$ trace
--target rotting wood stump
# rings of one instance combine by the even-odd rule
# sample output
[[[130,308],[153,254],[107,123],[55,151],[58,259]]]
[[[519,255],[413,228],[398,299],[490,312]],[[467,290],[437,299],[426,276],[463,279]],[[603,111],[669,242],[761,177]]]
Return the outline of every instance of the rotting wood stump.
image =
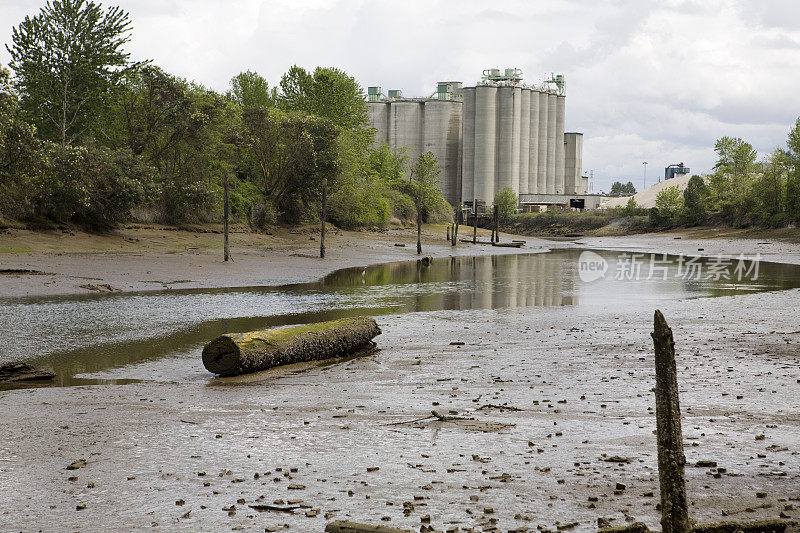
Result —
[[[657,433],[658,461],[662,517],[661,524],[663,533],[689,533],[693,528],[689,517],[684,466],[686,462],[684,454],[673,334],[661,312],[657,309],[654,314],[654,330],[651,334],[654,343],[656,384],[655,388]]]
[[[202,360],[206,369],[221,376],[231,376],[255,372],[282,365],[345,356],[368,346],[381,331],[374,319],[369,317],[355,317],[317,323],[308,325],[241,333],[225,334],[207,343],[202,352]]]

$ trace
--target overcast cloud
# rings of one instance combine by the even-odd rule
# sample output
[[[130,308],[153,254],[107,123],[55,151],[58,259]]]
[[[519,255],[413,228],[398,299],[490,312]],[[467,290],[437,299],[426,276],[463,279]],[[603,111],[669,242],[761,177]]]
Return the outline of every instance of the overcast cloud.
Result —
[[[306,67],[339,66],[364,84],[403,89],[405,95],[421,96],[432,93],[438,80],[458,80],[473,84],[486,67],[521,67],[527,82],[538,82],[549,72],[563,73],[567,80],[567,130],[585,133],[583,172],[594,171],[595,191],[609,188],[613,179],[633,180],[638,189],[642,185],[643,161],[648,161],[648,184],[656,180],[668,163],[685,162],[695,173],[709,170],[714,163],[713,142],[723,135],[742,137],[752,143],[762,155],[784,144],[789,129],[800,114],[800,9],[796,0],[656,0],[478,1],[240,0],[120,0],[103,4],[118,4],[130,12],[135,27],[129,49],[135,59],[149,59],[170,72],[224,92],[231,77],[243,70],[256,70],[274,84],[293,63]],[[0,0],[0,40],[9,42],[12,27],[44,4],[33,0]],[[8,64],[8,52],[1,50],[0,62]]]

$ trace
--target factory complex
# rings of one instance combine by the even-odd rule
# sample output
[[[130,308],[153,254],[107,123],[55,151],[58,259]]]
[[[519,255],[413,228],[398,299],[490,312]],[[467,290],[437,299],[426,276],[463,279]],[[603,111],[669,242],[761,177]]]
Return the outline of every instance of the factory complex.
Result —
[[[553,76],[538,86],[523,84],[521,70],[511,69],[486,69],[476,86],[465,86],[459,81],[438,82],[436,93],[424,98],[406,98],[399,89],[383,94],[380,87],[368,87],[368,109],[371,126],[376,130],[375,143],[385,143],[394,150],[404,149],[412,161],[428,150],[436,156],[441,170],[439,185],[445,199],[453,205],[492,205],[497,192],[508,186],[518,195],[521,209],[530,210],[552,205],[581,208],[595,208],[599,203],[600,195],[587,194],[588,178],[581,175],[583,134],[565,132],[566,97],[564,76]]]

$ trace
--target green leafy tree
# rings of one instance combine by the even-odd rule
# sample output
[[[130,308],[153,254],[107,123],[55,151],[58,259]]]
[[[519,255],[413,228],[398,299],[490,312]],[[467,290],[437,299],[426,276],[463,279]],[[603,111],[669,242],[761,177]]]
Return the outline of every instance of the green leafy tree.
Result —
[[[53,0],[46,3],[39,13],[33,17],[27,16],[12,32],[12,44],[6,47],[11,57],[10,67],[15,71],[15,84],[21,96],[22,108],[37,127],[39,134],[45,139],[58,142],[63,146],[73,142],[78,136],[89,135],[101,129],[109,98],[120,80],[132,66],[123,47],[129,39],[130,21],[127,13],[118,7],[110,7],[104,10],[92,1],[78,0]]]
[[[683,215],[687,224],[694,225],[703,224],[706,220],[708,212],[709,191],[704,179],[697,175],[692,175],[683,193],[684,207]]]
[[[757,152],[751,145],[740,138],[723,137],[715,142],[715,151],[718,157],[715,167],[715,172],[709,176],[709,188],[711,192],[711,200],[713,208],[721,212],[728,220],[741,217],[745,208],[744,204],[747,200],[745,193],[751,185]]]
[[[788,217],[796,222],[800,220],[800,118],[798,118],[789,133],[787,141],[787,169],[786,192],[786,210]]]
[[[659,216],[664,219],[674,220],[683,206],[683,198],[681,190],[676,186],[669,186],[658,192],[655,202],[655,206],[658,211]]]
[[[294,65],[282,78],[280,83],[281,93],[278,100],[286,110],[300,111],[328,119],[343,131],[366,129],[369,123],[364,90],[353,77],[336,68],[317,67],[312,74],[301,67]]]
[[[32,213],[32,181],[42,166],[41,142],[36,136],[36,128],[21,117],[18,98],[11,85],[9,71],[0,65],[0,212],[19,218],[25,218]]]
[[[268,108],[274,106],[278,97],[276,87],[270,88],[267,80],[257,73],[248,70],[241,73],[232,78],[231,82],[230,96],[244,109]]]
[[[625,185],[619,181],[615,181],[612,185],[610,193],[612,195],[629,195],[636,194],[636,189],[632,182],[628,181]]]
[[[411,189],[414,195],[416,212],[417,236],[417,253],[422,254],[421,235],[421,230],[426,204],[430,203],[437,195],[441,196],[438,187],[438,177],[441,171],[436,156],[431,152],[425,152],[419,156],[412,170],[411,177]]]
[[[518,197],[511,187],[508,186],[503,188],[495,194],[494,200],[494,204],[498,209],[498,216],[503,221],[507,221],[512,215],[516,214],[518,205]]]

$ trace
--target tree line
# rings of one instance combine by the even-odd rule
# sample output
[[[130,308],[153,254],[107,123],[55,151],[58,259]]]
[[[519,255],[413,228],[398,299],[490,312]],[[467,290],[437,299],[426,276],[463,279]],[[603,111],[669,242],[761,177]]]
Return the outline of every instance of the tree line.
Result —
[[[687,225],[720,224],[742,227],[750,226],[781,227],[800,223],[800,117],[788,134],[785,148],[779,147],[762,160],[757,162],[757,152],[751,144],[740,138],[722,137],[715,142],[717,160],[713,171],[703,176],[693,175],[682,192],[675,186],[665,188],[657,195],[655,207],[649,211],[651,221],[659,225],[680,224]]]
[[[319,67],[312,71],[293,65],[274,86],[256,72],[244,71],[233,78],[224,94],[171,74],[148,61],[132,61],[125,47],[131,37],[132,23],[126,11],[84,0],[53,0],[13,28],[11,42],[5,45],[11,57],[8,69],[0,65],[0,218],[78,223],[86,226],[109,227],[129,220],[175,224],[221,221],[223,182],[228,178],[232,219],[258,228],[273,224],[318,221],[323,186],[328,189],[328,219],[344,227],[385,225],[391,220],[408,221],[450,218],[452,211],[435,184],[439,169],[434,155],[428,152],[415,161],[385,145],[373,146],[374,130],[370,128],[364,91],[353,77],[337,68]]]

